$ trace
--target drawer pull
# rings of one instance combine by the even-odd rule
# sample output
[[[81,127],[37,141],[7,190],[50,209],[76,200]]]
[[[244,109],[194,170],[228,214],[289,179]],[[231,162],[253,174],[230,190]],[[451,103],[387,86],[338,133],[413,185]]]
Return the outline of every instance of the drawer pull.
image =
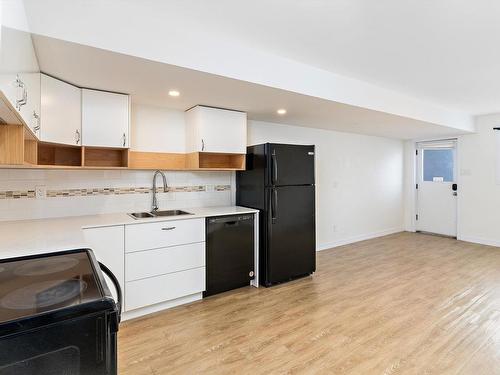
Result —
[[[177,227],[173,226],[175,227],[164,227],[160,229],[166,231],[173,230]]]

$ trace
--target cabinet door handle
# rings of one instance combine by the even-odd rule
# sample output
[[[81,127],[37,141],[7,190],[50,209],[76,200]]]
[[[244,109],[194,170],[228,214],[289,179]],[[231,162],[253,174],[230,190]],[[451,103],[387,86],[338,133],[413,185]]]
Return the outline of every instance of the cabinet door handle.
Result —
[[[27,96],[27,91],[24,83],[20,78],[18,74],[16,77],[15,83],[15,87],[23,91],[20,96],[21,96],[19,99],[19,94],[16,100],[16,109],[20,111],[22,106],[26,104],[28,99]]]
[[[201,139],[202,144],[202,148],[201,151],[204,151],[205,147],[204,139]]]
[[[35,124],[33,128],[34,132],[36,132],[40,130],[40,117],[36,112],[34,109],[33,113],[33,117],[35,121]]]
[[[123,133],[122,140],[122,146],[125,147],[126,143],[126,135],[127,134]]]
[[[75,140],[77,145],[79,144],[80,140],[80,134],[79,130],[76,130],[75,133]]]
[[[161,228],[161,230],[168,231],[173,230],[177,227],[173,226],[175,227],[165,227]]]

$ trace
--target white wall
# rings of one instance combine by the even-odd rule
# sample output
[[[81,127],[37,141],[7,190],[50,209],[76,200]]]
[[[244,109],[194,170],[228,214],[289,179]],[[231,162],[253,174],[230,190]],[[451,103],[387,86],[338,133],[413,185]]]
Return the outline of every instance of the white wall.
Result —
[[[500,246],[500,186],[496,182],[495,174],[496,148],[495,135],[493,127],[498,127],[500,123],[500,114],[479,116],[476,121],[477,134],[463,136],[459,137],[458,150],[460,172],[459,189],[459,231],[458,238],[462,240]]]
[[[316,145],[316,191],[317,245],[318,249],[324,249],[355,241],[401,231],[403,227],[403,141],[324,130],[274,124],[254,121],[249,121],[248,144],[272,142]]]
[[[158,152],[185,153],[185,123],[184,112],[175,110],[171,110],[157,107],[140,105],[133,105],[131,111],[131,149],[143,151]]]
[[[0,221],[11,220],[22,220],[122,212],[148,211],[151,207],[151,194],[137,193],[98,193],[88,196],[68,196],[71,189],[108,189],[151,188],[153,171],[93,171],[29,170],[0,169]],[[171,209],[207,206],[223,206],[231,204],[231,189],[217,192],[215,187],[221,185],[232,187],[231,172],[166,172],[168,183],[170,187],[202,187],[204,191],[184,191],[164,193],[158,193],[158,198],[161,209]],[[24,197],[18,198],[2,198],[2,192],[9,191],[18,192],[33,191],[36,186],[44,186],[49,191],[65,191],[67,195],[40,199]]]
[[[250,144],[269,142],[316,144],[317,240],[318,250],[403,230],[403,141],[324,130],[249,121],[248,138]],[[150,194],[119,194],[87,196],[53,197],[42,199],[29,198],[13,199],[2,199],[2,191],[26,191],[42,185],[48,190],[103,188],[150,187],[152,175],[151,171],[54,171],[0,170],[0,220],[28,219],[114,212],[126,212],[148,210],[151,199]],[[183,112],[144,106],[132,106],[132,148],[146,151],[169,152],[184,152],[184,121]],[[167,172],[170,186],[203,186],[205,190],[198,192],[180,192],[160,194],[160,206],[170,208],[186,208],[197,206],[230,205],[234,200],[234,172]],[[221,191],[216,191],[215,186],[231,186]]]
[[[500,114],[478,116],[475,121],[477,132],[474,134],[458,136],[458,163],[458,205],[457,238],[460,240],[496,246],[500,246],[500,185],[496,180],[496,173],[498,153],[494,128],[500,126]],[[405,146],[405,167],[404,207],[405,231],[415,231],[415,141],[406,141]]]

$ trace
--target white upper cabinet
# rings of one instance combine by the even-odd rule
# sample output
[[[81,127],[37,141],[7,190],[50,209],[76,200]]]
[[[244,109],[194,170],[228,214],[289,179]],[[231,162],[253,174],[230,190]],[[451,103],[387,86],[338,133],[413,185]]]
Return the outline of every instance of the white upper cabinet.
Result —
[[[247,143],[247,114],[243,112],[200,106],[197,106],[186,111],[186,144],[187,152],[204,152],[245,154]]]
[[[72,145],[81,145],[81,89],[77,87],[44,74],[41,74],[41,118],[40,141]]]
[[[21,115],[28,126],[37,137],[40,138],[41,122],[41,73],[24,73],[19,75],[27,89],[27,104],[21,107]]]
[[[117,148],[129,148],[129,117],[130,107],[128,95],[107,92],[87,89],[82,89],[82,146],[108,147]]]
[[[39,128],[40,110],[40,77],[38,64],[30,33],[6,27],[1,27],[0,62],[0,89],[17,113],[36,135]]]

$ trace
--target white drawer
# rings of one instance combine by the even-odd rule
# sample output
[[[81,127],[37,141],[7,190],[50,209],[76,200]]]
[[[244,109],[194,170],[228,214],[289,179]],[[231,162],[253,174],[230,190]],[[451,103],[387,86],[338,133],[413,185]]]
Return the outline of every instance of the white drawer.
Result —
[[[205,267],[199,268],[177,272],[135,281],[127,282],[126,286],[125,303],[127,311],[182,297],[205,291]]]
[[[126,273],[126,281],[131,281],[165,274],[205,266],[205,241],[193,244],[181,245],[151,250],[130,253],[126,254],[125,265]]]
[[[125,251],[129,252],[152,249],[191,243],[201,242],[205,242],[205,218],[192,219],[158,222],[127,225],[125,229]]]

